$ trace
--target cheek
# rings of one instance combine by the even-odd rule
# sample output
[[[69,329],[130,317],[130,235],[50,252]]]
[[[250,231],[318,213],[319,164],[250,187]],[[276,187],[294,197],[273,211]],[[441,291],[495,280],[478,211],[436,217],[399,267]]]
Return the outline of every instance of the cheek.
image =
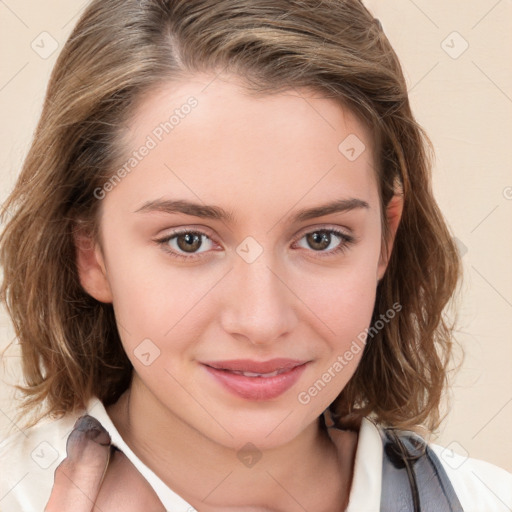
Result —
[[[317,293],[311,297],[311,301],[324,325],[324,329],[318,332],[326,332],[325,337],[328,341],[329,350],[334,357],[345,352],[354,340],[359,340],[359,345],[364,345],[364,333],[370,323],[376,296],[376,281],[373,275],[351,272],[339,277],[328,289],[324,288],[323,293]],[[322,328],[317,325],[317,329]]]
[[[193,274],[195,271],[163,264],[164,260],[158,248],[137,248],[136,243],[124,242],[118,238],[116,244],[111,246],[108,255],[108,277],[113,296],[114,309],[120,335],[127,352],[134,349],[142,340],[149,338],[159,344],[173,336],[180,326],[180,320],[185,319],[187,315],[207,292],[210,287],[211,277],[202,278]]]
[[[314,312],[312,329],[318,336],[316,346],[319,359],[310,376],[309,382],[314,388],[306,398],[312,400],[322,389],[321,397],[314,400],[314,405],[329,403],[336,398],[354,373],[362,357],[375,303],[377,284],[376,276],[377,256],[377,245],[364,251],[359,251],[356,258],[320,279],[308,281],[303,289]],[[319,378],[318,387],[314,384]]]
[[[129,284],[121,282],[114,292],[115,313],[125,349],[132,348],[144,339],[149,338],[161,347],[164,343],[167,349],[177,353],[183,351],[187,345],[187,339],[194,338],[194,330],[200,329],[201,309],[200,303],[212,285],[204,281],[191,289],[191,280],[177,275],[167,281],[173,285],[165,285],[168,276],[161,276],[157,283],[143,277],[139,282],[134,275]],[[181,331],[186,328],[186,335]],[[189,320],[193,317],[194,321]]]
[[[362,245],[338,265],[311,276],[303,277],[301,287],[306,302],[326,326],[321,331],[330,339],[339,340],[335,343],[347,342],[347,336],[356,335],[362,330],[368,327],[374,307],[377,285],[377,270],[379,245],[373,242]]]
[[[332,279],[322,287],[311,288],[308,300],[315,308],[315,319],[311,329],[317,335],[315,354],[318,360],[311,369],[297,395],[298,403],[309,408],[312,417],[316,417],[338,396],[355,372],[363,354],[366,338],[374,307],[376,292],[375,272],[355,267],[349,271],[340,272],[336,279]]]

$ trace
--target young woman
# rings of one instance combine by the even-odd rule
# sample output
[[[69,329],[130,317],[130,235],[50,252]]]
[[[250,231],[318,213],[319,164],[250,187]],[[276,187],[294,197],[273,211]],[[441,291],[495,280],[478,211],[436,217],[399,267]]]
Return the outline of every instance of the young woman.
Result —
[[[428,140],[412,116],[400,64],[378,22],[357,0],[95,0],[89,5],[63,49],[52,76],[39,126],[16,187],[6,202],[0,255],[4,273],[2,296],[13,321],[23,354],[25,412],[38,411],[31,427],[1,443],[0,510],[13,511],[282,511],[474,510],[497,511],[511,505],[511,474],[491,464],[454,455],[460,466],[441,462],[441,447],[428,443],[428,435],[440,425],[439,407],[450,359],[452,326],[442,314],[456,288],[460,270],[456,248],[431,192]],[[480,481],[493,481],[492,491]]]

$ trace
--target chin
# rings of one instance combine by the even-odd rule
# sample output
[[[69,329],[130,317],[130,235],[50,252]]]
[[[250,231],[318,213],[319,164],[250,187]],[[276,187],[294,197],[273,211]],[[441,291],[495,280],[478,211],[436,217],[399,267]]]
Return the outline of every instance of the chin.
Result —
[[[291,407],[283,407],[272,412],[255,410],[248,412],[238,411],[234,414],[225,414],[226,421],[219,421],[225,427],[229,434],[216,423],[214,429],[207,432],[201,427],[201,432],[211,438],[216,442],[228,448],[238,450],[248,443],[263,451],[284,445],[292,441],[303,431],[315,422],[318,416],[306,417],[302,410],[302,416],[298,416],[301,409],[295,410]]]

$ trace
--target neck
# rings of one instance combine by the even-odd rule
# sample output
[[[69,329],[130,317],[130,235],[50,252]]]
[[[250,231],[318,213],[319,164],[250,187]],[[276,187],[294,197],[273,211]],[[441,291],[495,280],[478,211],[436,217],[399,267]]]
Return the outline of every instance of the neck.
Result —
[[[314,509],[320,511],[340,510],[340,504],[347,505],[355,448],[353,437],[340,442],[337,436],[336,445],[317,419],[295,438],[283,445],[261,452],[255,448],[252,453],[248,446],[245,451],[220,445],[173,414],[134,380],[131,388],[112,406],[108,407],[108,413],[123,438],[139,458],[160,477],[163,482],[197,509],[203,511],[228,510],[232,507],[236,511],[293,510]],[[320,508],[319,503],[326,503]]]

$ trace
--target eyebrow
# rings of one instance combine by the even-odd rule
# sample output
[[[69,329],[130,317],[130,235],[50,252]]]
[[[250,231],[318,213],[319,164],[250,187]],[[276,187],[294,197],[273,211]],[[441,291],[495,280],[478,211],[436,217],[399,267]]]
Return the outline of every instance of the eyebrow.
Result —
[[[202,218],[222,221],[234,223],[235,217],[233,213],[218,206],[195,203],[187,200],[157,199],[145,202],[141,207],[134,211],[135,213],[161,212],[170,214],[179,213]],[[318,206],[299,210],[292,218],[292,222],[300,222],[327,215],[340,212],[347,212],[356,209],[369,209],[369,205],[366,201],[355,198],[348,199],[340,199]]]

